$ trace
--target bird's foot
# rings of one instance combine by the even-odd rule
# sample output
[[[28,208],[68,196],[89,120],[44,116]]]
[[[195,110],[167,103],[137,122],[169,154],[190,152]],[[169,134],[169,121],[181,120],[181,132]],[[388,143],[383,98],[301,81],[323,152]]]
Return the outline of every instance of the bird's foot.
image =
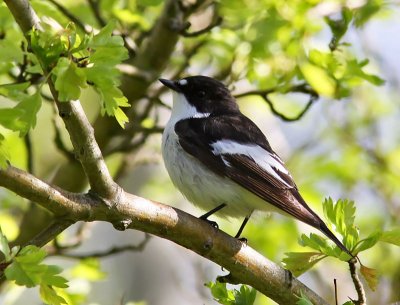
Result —
[[[217,222],[206,219],[208,218],[199,217],[199,219],[201,219],[205,221],[211,226],[217,229],[219,229],[219,226]]]

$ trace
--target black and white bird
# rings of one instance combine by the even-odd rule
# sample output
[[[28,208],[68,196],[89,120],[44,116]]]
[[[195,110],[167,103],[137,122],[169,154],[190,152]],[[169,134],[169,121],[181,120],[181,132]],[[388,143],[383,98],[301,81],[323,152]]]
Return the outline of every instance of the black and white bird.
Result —
[[[204,76],[191,76],[176,81],[164,79],[159,79],[162,84],[173,90],[173,106],[171,116],[165,128],[162,139],[162,152],[166,168],[173,183],[189,201],[207,211],[201,218],[205,219],[216,212],[221,216],[236,217],[245,217],[236,237],[239,237],[253,211],[274,211],[289,215],[321,231],[328,237],[342,250],[352,256],[350,252],[330,230],[317,214],[309,207],[300,194],[294,180],[282,161],[272,149],[267,139],[255,123],[241,113],[235,99],[222,83],[212,78]]]

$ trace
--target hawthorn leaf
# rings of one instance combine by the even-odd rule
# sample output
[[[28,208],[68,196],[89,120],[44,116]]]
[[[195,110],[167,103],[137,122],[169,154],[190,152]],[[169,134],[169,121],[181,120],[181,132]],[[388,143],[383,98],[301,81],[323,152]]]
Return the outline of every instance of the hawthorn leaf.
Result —
[[[41,286],[40,284],[40,296],[43,302],[49,305],[58,305],[67,304],[67,303],[64,298],[57,294],[57,293],[51,286],[42,284]]]
[[[56,67],[53,69],[53,73],[56,77],[55,82],[55,87],[58,92],[58,99],[61,101],[68,101],[75,100],[79,99],[81,92],[81,88],[86,87],[86,74],[84,73],[82,68],[78,68],[76,64],[72,61],[64,57],[63,57],[58,60]]]
[[[310,269],[317,263],[321,260],[326,257],[326,255],[318,252],[288,252],[284,254],[287,255],[282,261],[286,269],[290,270],[295,276],[298,276]]]

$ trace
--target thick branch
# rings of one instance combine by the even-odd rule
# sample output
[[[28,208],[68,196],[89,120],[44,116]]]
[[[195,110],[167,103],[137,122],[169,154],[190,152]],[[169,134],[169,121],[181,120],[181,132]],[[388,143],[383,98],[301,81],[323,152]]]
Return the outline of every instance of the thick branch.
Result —
[[[69,224],[80,220],[93,221],[97,220],[111,222],[118,230],[135,229],[170,240],[216,263],[231,272],[231,278],[238,282],[250,285],[280,304],[295,304],[302,292],[314,305],[327,303],[306,286],[295,278],[288,281],[287,276],[287,271],[270,261],[242,242],[211,226],[202,220],[177,209],[124,192],[118,199],[113,209],[109,209],[101,199],[85,195],[66,193],[52,187],[28,173],[9,166],[7,170],[0,170],[0,185],[10,189],[16,193],[32,201],[36,201],[43,207],[51,211],[68,215]],[[41,245],[44,240],[49,240],[52,231],[54,231],[54,237],[59,233],[58,226],[54,226],[45,232],[45,237],[34,243]],[[25,187],[28,182],[29,187]]]

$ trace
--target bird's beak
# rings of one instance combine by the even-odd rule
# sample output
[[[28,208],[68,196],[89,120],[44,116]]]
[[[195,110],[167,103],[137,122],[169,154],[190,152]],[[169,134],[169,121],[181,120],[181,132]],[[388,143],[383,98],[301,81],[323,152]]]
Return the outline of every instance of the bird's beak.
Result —
[[[177,92],[181,92],[180,88],[177,85],[175,81],[164,79],[159,79],[160,82],[167,87]]]

